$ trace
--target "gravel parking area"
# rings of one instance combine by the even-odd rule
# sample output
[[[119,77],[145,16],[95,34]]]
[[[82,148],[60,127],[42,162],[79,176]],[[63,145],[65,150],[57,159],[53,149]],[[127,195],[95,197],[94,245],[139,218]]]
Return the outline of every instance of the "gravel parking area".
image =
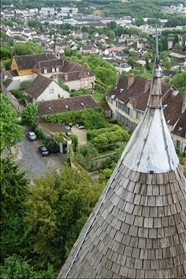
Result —
[[[72,126],[71,131],[72,133],[78,136],[78,141],[79,145],[83,145],[87,143],[86,130],[87,129],[79,129],[78,127],[74,126]]]

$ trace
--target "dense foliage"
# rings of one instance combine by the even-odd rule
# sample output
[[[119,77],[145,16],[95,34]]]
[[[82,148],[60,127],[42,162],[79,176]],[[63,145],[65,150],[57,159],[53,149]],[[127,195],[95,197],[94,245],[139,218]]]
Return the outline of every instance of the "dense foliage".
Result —
[[[29,194],[26,202],[27,208],[27,214],[25,218],[25,221],[27,229],[27,237],[32,239],[32,244],[37,260],[37,264],[40,266],[47,266],[47,263],[52,263],[57,268],[61,267],[68,255],[81,229],[94,206],[101,192],[100,186],[93,182],[89,175],[85,173],[81,173],[76,170],[64,165],[60,172],[57,172],[53,170],[49,172],[44,176],[34,179],[34,185],[36,186],[28,188]]]
[[[55,272],[52,266],[48,264],[48,269],[44,270],[35,271],[29,262],[25,261],[25,259],[15,254],[11,256],[7,257],[2,265],[0,265],[0,270],[1,278],[6,279],[14,278],[15,279],[42,279],[46,278],[55,279],[57,276],[57,272]]]
[[[1,153],[3,149],[9,149],[14,145],[20,141],[22,140],[24,134],[23,133],[23,127],[18,124],[18,117],[10,102],[6,96],[2,94],[0,94],[0,115],[1,123],[0,127],[1,137],[0,141],[1,145],[1,151],[0,149]]]
[[[184,92],[186,91],[186,72],[181,72],[183,73],[180,73],[176,75],[172,78],[171,83],[175,86],[177,90]]]
[[[14,162],[12,158],[8,156],[8,157],[0,159],[0,167],[1,165],[0,172],[1,172],[0,179],[1,188],[0,191],[1,213],[1,258],[3,259],[9,255],[18,251],[22,252],[21,251],[24,240],[24,226],[22,221],[24,214],[24,201],[27,194],[27,190],[26,185],[28,184],[28,180],[25,176],[24,172],[20,171],[18,165]]]
[[[24,107],[21,113],[21,118],[22,124],[24,124],[32,128],[35,128],[36,124],[37,107],[35,104],[30,103],[25,106],[27,107]]]

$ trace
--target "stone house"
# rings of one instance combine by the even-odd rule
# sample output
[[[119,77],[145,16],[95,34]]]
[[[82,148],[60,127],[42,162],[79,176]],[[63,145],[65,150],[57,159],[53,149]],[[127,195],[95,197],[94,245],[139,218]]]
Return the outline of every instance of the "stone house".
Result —
[[[43,61],[56,59],[56,56],[53,54],[36,54],[32,55],[28,55],[14,56],[11,63],[11,70],[12,70],[16,71],[18,76],[23,76],[32,75],[33,67],[39,62]]]
[[[69,98],[70,96],[69,92],[61,88],[57,82],[51,79],[46,77],[39,74],[33,81],[27,89],[25,90],[26,100],[28,100],[35,104],[39,102],[51,100],[57,100],[63,98]]]
[[[112,116],[115,118],[131,131],[134,131],[143,116],[145,110],[147,105],[147,101],[149,96],[150,90],[150,80],[144,77],[131,75],[130,77],[124,75],[120,78],[118,83],[108,92],[106,99],[112,111]],[[186,93],[179,93],[171,84],[162,83],[162,96],[163,110],[166,122],[172,137],[175,147],[179,148],[184,153],[186,146],[186,118],[185,122],[180,120],[180,119],[184,118],[186,107],[186,99],[185,97]],[[179,139],[176,131],[179,120],[181,126],[180,128]]]
[[[54,79],[57,83],[60,78],[72,91],[72,89],[77,90],[81,88],[91,89],[96,77],[93,73],[86,69],[83,65],[70,61],[62,59],[58,59],[52,52],[47,54],[25,55],[21,56],[17,56],[13,57],[11,65],[11,72],[14,72],[12,83],[12,88],[10,89],[18,89],[21,81],[26,80],[33,80],[40,74],[46,77]]]

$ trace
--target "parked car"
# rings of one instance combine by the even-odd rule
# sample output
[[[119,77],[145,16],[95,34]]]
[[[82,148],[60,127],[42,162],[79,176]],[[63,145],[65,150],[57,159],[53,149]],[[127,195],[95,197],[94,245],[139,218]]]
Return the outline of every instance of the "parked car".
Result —
[[[79,122],[75,125],[80,129],[84,129],[85,128],[83,123],[81,122]]]
[[[63,126],[64,126],[67,131],[71,131],[72,125],[71,124],[67,124],[63,122],[62,125]]]
[[[29,132],[25,135],[27,135],[28,139],[32,141],[37,139],[36,134],[33,132]]]
[[[49,152],[47,148],[45,147],[47,146],[40,146],[39,148],[38,146],[38,151],[42,156],[46,156],[49,155]]]

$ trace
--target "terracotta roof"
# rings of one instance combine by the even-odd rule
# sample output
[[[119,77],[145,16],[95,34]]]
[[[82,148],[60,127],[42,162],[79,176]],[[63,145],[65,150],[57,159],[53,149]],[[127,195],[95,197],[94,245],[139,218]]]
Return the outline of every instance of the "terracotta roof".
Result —
[[[38,114],[39,116],[54,113],[61,113],[70,111],[81,110],[85,108],[87,109],[90,108],[95,108],[100,106],[91,98],[91,96],[86,95],[88,96],[83,96],[67,98],[63,99],[47,101],[39,102],[38,105]]]
[[[56,59],[56,56],[53,54],[36,54],[32,55],[28,55],[14,56],[14,58],[18,67],[19,70],[30,69],[32,69],[36,63],[37,65],[38,61],[40,61]]]
[[[186,255],[186,180],[181,166],[177,157],[173,143],[163,115],[161,96],[161,78],[162,72],[157,59],[154,69],[150,96],[144,116],[132,135],[118,163],[99,200],[80,234],[57,278],[137,278],[154,278],[158,279],[169,278],[186,278],[186,267],[185,263]]]
[[[37,76],[30,85],[25,91],[27,94],[36,99],[44,92],[51,82],[55,82],[55,81],[51,79],[41,75],[37,75]]]

